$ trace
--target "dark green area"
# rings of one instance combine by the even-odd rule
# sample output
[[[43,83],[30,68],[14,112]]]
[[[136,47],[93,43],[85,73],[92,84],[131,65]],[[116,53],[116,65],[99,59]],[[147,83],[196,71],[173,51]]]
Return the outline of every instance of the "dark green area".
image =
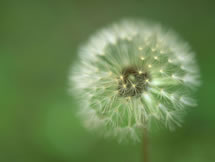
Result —
[[[50,0],[2,0],[0,4],[0,162],[7,162],[130,162],[141,162],[141,144],[119,144],[115,141],[103,139],[85,130],[82,126],[80,121],[75,114],[77,103],[68,93],[68,71],[70,67],[76,60],[78,46],[98,29],[122,18],[130,17],[139,18],[144,18],[160,22],[178,32],[184,39],[188,41],[197,54],[197,58],[200,65],[203,83],[197,94],[199,106],[190,110],[182,127],[173,132],[164,129],[153,132],[150,136],[150,158],[152,162],[215,162],[215,84],[215,62],[215,1],[203,0],[105,0],[96,1],[84,0],[64,0],[60,1]]]

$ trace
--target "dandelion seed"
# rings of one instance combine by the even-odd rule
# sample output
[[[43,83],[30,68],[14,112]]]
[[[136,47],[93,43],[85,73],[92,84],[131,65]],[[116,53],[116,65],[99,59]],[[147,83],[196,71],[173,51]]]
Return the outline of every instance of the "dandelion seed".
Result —
[[[149,81],[149,79],[146,79],[145,82],[148,83]]]
[[[170,76],[174,79],[176,79],[176,76],[173,74]]]
[[[141,47],[137,48],[141,51],[144,49]]]
[[[159,58],[156,56],[154,56],[154,59],[157,60]]]
[[[129,21],[123,21],[108,27],[95,34],[79,51],[79,55],[80,61],[72,67],[71,79],[72,93],[80,99],[80,114],[87,128],[93,130],[102,130],[105,136],[112,136],[117,137],[121,141],[129,138],[136,141],[140,140],[141,134],[141,129],[146,128],[150,130],[150,122],[154,121],[171,129],[181,124],[182,112],[189,106],[195,106],[196,103],[192,96],[194,90],[199,86],[200,80],[198,67],[195,61],[194,53],[190,50],[189,46],[178,38],[176,34],[172,32],[166,32],[161,26],[151,23],[131,20]],[[150,42],[157,42],[156,45]]]

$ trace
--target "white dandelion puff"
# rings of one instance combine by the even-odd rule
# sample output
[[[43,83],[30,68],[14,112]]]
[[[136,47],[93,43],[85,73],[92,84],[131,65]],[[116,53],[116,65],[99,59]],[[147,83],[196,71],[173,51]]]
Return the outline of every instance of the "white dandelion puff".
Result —
[[[106,136],[116,136],[120,140],[126,139],[130,138],[137,141],[139,140],[142,129],[149,129],[149,124],[152,120],[162,124],[171,129],[181,125],[183,113],[186,107],[196,106],[196,103],[192,96],[194,90],[200,85],[199,70],[195,60],[195,55],[187,44],[180,40],[175,33],[165,30],[159,25],[147,22],[129,20],[120,22],[112,25],[98,32],[83,46],[79,49],[79,57],[80,61],[73,66],[70,81],[72,89],[72,93],[80,99],[80,114],[87,128],[100,130]]]

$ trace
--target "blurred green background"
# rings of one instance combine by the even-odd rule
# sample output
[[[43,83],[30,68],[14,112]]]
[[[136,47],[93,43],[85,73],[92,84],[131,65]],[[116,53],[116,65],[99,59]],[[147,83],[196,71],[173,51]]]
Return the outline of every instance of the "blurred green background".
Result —
[[[203,83],[197,94],[199,106],[190,110],[182,127],[173,132],[163,129],[150,134],[150,156],[151,162],[215,162],[215,51],[215,1],[201,0],[203,1],[193,0],[108,0],[104,1],[82,0],[73,1],[69,0],[8,0],[4,1],[0,0],[0,6],[0,162],[7,162],[122,162],[141,162],[141,144],[119,144],[115,141],[102,139],[94,133],[90,133],[82,127],[81,122],[75,114],[77,107],[77,102],[68,93],[68,74],[70,66],[76,61],[78,46],[97,30],[110,23],[126,17],[145,18],[160,22],[178,32],[184,39],[188,41],[197,54],[197,58],[200,65]]]

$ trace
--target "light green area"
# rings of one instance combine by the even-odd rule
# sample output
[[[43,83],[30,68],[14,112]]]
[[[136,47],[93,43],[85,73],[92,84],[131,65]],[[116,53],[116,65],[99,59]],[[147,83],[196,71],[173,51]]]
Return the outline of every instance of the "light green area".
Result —
[[[150,136],[150,157],[152,162],[215,162],[215,103],[214,99],[215,85],[214,65],[215,53],[215,2],[207,0],[202,1],[192,0],[168,0],[164,1],[156,0],[124,0],[82,1],[24,0],[6,0],[0,2],[0,161],[5,162],[89,162],[141,162],[141,144],[119,144],[115,141],[98,137],[95,132],[91,133],[83,128],[80,120],[75,114],[78,102],[68,95],[68,75],[70,66],[74,63],[77,57],[77,47],[98,29],[122,18],[130,17],[151,19],[160,22],[168,27],[172,28],[191,44],[192,48],[197,54],[197,59],[200,65],[203,83],[197,94],[199,106],[190,110],[182,127],[173,132],[164,129],[152,132]]]

